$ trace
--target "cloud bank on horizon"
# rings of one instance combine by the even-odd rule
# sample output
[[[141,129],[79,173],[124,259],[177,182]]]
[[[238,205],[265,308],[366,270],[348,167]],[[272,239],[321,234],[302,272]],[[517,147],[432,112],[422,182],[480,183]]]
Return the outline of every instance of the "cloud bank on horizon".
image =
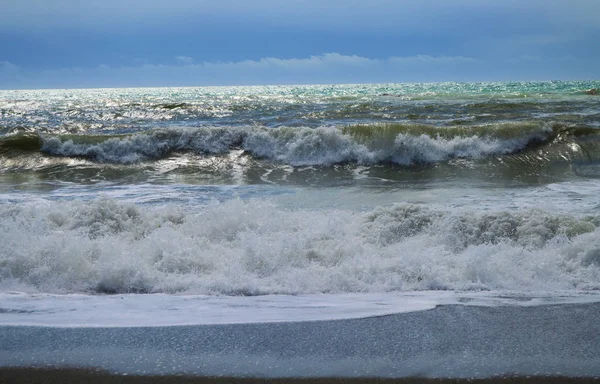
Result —
[[[531,0],[527,2],[512,0],[451,0],[447,1],[365,0],[257,0],[249,3],[239,0],[206,1],[110,0],[82,2],[78,0],[17,0],[0,3],[0,89],[96,87],[226,85],[324,83],[594,79],[599,77],[600,0]]]

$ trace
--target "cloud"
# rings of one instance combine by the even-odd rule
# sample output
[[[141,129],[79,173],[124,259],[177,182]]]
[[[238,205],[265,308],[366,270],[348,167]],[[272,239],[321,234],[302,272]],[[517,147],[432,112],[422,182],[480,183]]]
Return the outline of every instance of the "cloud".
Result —
[[[471,63],[476,61],[475,59],[470,57],[456,56],[439,56],[435,57],[428,55],[416,55],[418,56],[404,57],[392,57],[388,59],[391,63],[416,64],[440,64],[463,63]]]
[[[337,53],[326,54],[304,58],[284,58],[268,57],[258,60],[246,60],[235,62],[214,62],[194,63],[191,58],[184,56],[178,57],[176,65],[158,65],[146,64],[135,67],[110,67],[103,65],[92,68],[68,68],[27,72],[7,83],[0,82],[0,88],[39,88],[157,86],[232,85],[311,83],[401,82],[450,80],[448,71],[476,63],[475,59],[464,57],[436,57],[425,55],[410,57],[392,57],[384,59],[367,58],[355,55],[344,55]]]
[[[185,64],[192,64],[194,61],[195,60],[191,57],[185,56],[176,56],[175,59],[178,63]]]
[[[0,73],[13,74],[19,72],[19,67],[15,65],[8,61],[0,61]]]
[[[530,55],[489,61],[461,56],[439,56],[421,55],[380,59],[334,53],[328,53],[304,58],[284,58],[268,57],[257,60],[247,60],[232,62],[211,62],[195,63],[185,59],[175,64],[146,64],[139,66],[112,66],[102,65],[92,68],[67,68],[50,70],[26,71],[6,62],[0,62],[0,89],[41,88],[76,88],[180,86],[228,85],[303,84],[418,82],[530,80],[581,79],[594,79],[597,73],[595,63],[570,56],[549,59]]]
[[[321,70],[331,66],[348,67],[355,67],[378,66],[393,58],[387,60],[373,59],[362,57],[355,55],[342,55],[338,53],[327,53],[322,55],[299,59],[295,58],[286,59],[271,57],[263,58],[259,60],[246,60],[238,62],[224,62],[204,63],[198,66],[214,69],[222,69],[226,68],[231,69],[237,68],[254,69],[277,69],[300,70]]]
[[[121,66],[129,68],[154,63],[182,66],[197,65],[214,68],[251,66],[258,69],[268,64],[281,69],[278,60],[285,60],[285,67],[297,66],[299,70],[309,65],[332,65],[337,57],[318,54],[325,52],[339,52],[345,55],[338,64],[347,66],[352,60],[374,66],[383,64],[372,60],[399,56],[382,66],[391,71],[393,66],[421,65],[426,67],[459,65],[460,57],[500,60],[527,55],[549,58],[565,55],[600,59],[600,51],[594,49],[600,36],[600,0],[451,0],[447,1],[431,0],[253,0],[178,0],[167,2],[163,0],[114,0],[92,1],[70,0],[14,0],[0,2],[0,45],[3,49],[2,58],[25,68],[91,67],[103,61],[115,70]],[[460,65],[471,66],[472,62],[463,60]],[[255,61],[242,64],[245,58]],[[378,76],[384,79],[389,73]]]

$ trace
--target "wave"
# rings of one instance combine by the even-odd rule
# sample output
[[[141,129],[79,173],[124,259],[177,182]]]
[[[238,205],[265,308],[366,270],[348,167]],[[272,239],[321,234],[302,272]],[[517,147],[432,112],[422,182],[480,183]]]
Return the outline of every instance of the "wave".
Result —
[[[549,144],[581,137],[596,135],[598,131],[595,127],[569,127],[557,124],[553,125],[533,123],[511,123],[470,126],[439,127],[411,124],[385,124],[311,128],[295,127],[268,128],[247,126],[243,127],[209,127],[156,129],[128,135],[78,135],[20,134],[3,137],[0,141],[0,152],[5,158],[29,151],[39,151],[51,156],[84,158],[99,163],[131,164],[165,158],[177,152],[190,152],[202,155],[223,155],[232,150],[243,150],[248,155],[294,166],[323,165],[350,163],[365,165],[388,163],[407,165],[442,162],[454,159],[476,159],[517,153]]]
[[[404,291],[421,290],[469,290],[508,289],[513,290],[600,289],[600,217],[554,214],[539,210],[481,212],[468,210],[444,210],[409,204],[396,204],[377,208],[369,212],[356,212],[345,210],[287,210],[267,202],[234,200],[221,204],[213,204],[193,213],[175,205],[157,208],[122,203],[108,198],[89,202],[34,202],[0,206],[0,285],[3,289],[62,293],[71,292],[104,293],[142,293],[151,292],[239,295]]]

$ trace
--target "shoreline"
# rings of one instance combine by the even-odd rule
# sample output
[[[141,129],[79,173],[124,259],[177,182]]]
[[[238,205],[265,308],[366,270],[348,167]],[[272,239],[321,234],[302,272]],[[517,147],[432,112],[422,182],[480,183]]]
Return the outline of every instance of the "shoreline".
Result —
[[[50,384],[59,383],[72,383],[83,382],[93,384],[101,383],[120,384],[140,384],[144,383],[163,384],[179,383],[186,384],[227,384],[231,383],[244,384],[339,384],[343,383],[354,384],[410,384],[414,383],[429,384],[461,384],[465,383],[474,384],[515,384],[519,383],[528,384],[559,384],[568,383],[577,384],[600,383],[600,377],[535,376],[508,376],[484,378],[435,378],[417,377],[395,378],[366,377],[362,378],[332,377],[302,378],[280,378],[236,377],[194,376],[184,375],[160,375],[144,376],[116,374],[101,370],[70,368],[9,367],[1,367],[0,372],[0,383],[46,383]]]
[[[600,316],[600,303],[520,307],[516,306],[488,307],[449,305],[430,310],[363,319],[308,322],[124,328],[66,328],[15,326],[0,327],[0,363],[2,375],[18,374],[18,380],[41,374],[55,375],[83,375],[101,371],[115,381],[122,375],[139,375],[143,377],[193,377],[196,381],[209,377],[235,378],[254,377],[263,382],[273,377],[282,377],[280,383],[318,383],[341,378],[345,382],[374,377],[399,378],[389,382],[403,383],[406,378],[440,377],[475,378],[504,378],[510,376],[522,378],[556,377],[561,382],[571,382],[573,377],[600,378],[600,324],[596,321]],[[465,379],[451,379],[458,383],[474,381]],[[52,367],[50,370],[29,367]]]

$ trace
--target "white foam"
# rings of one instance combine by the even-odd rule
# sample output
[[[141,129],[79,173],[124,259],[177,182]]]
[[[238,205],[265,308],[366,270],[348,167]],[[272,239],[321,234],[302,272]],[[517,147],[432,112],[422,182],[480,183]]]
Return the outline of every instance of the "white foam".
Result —
[[[352,319],[428,310],[440,305],[513,306],[529,306],[571,303],[591,303],[600,301],[600,294],[585,292],[548,292],[527,294],[512,292],[452,292],[431,291],[427,292],[359,294],[295,295],[276,295],[253,297],[167,295],[163,294],[141,295],[112,295],[108,296],[32,294],[14,292],[0,293],[0,325],[68,327],[134,327],[256,323]]]
[[[361,212],[331,208],[319,209],[288,209],[260,200],[216,202],[190,210],[180,205],[154,206],[121,203],[111,198],[89,201],[44,201],[0,205],[0,289],[58,293],[176,293],[232,295],[343,293],[430,290],[568,290],[600,288],[600,219],[596,216],[556,213],[533,209],[513,211],[479,211],[467,208],[441,209],[415,204],[395,204]]]

